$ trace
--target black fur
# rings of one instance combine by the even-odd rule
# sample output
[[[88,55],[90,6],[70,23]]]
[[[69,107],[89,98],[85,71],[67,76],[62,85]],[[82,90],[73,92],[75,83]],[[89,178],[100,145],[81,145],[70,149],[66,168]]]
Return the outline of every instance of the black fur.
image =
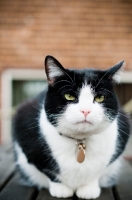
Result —
[[[128,116],[120,109],[118,112],[118,131],[119,133],[117,141],[117,148],[115,153],[112,157],[111,161],[109,162],[111,163],[119,157],[124,150],[130,135],[130,122]]]
[[[40,108],[44,105],[45,93],[46,92],[42,92],[37,98],[22,105],[18,110],[13,122],[14,130],[13,134],[14,140],[16,140],[19,144],[27,157],[28,161],[30,164],[34,164],[40,171],[44,173],[53,181],[57,181],[56,176],[59,172],[59,167],[56,162],[54,158],[52,157],[52,153],[44,137],[41,137],[41,131],[38,123],[40,112]],[[21,168],[19,165],[19,171],[24,175],[22,171],[21,172]],[[17,156],[15,156],[16,158],[17,160]]]

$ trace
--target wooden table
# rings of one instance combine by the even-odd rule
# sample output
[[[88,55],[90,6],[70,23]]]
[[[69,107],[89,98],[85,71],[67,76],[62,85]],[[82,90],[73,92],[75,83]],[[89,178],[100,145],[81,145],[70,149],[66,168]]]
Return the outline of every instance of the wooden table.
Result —
[[[33,187],[28,188],[30,187],[23,186],[19,184],[19,176],[15,170],[15,165],[13,159],[13,151],[11,146],[0,146],[0,200],[58,200],[57,198],[51,197],[48,191],[44,189],[43,189],[39,191],[35,188]],[[119,183],[116,187],[113,188],[103,189],[101,195],[97,200],[132,200],[132,166],[130,166],[130,164],[126,162]],[[70,200],[78,200],[78,198],[74,195],[73,197],[67,199]]]

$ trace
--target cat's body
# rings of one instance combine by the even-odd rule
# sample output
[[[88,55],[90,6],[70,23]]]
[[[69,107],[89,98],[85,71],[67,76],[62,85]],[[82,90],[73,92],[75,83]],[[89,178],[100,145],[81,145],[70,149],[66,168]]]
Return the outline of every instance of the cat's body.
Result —
[[[120,167],[121,155],[123,152],[130,133],[130,129],[128,120],[126,116],[120,109],[113,90],[112,80],[117,79],[117,72],[123,63],[121,63],[107,71],[81,70],[66,70],[52,57],[46,57],[46,69],[49,85],[48,90],[42,93],[34,99],[24,104],[19,108],[14,120],[14,145],[16,162],[21,173],[29,185],[35,185],[39,188],[45,187],[49,189],[51,195],[58,197],[65,197],[72,196],[75,191],[78,197],[87,199],[96,198],[100,195],[100,187],[107,187],[115,184],[116,175]],[[76,157],[76,141],[78,140],[84,140],[86,145],[84,162],[78,164]]]

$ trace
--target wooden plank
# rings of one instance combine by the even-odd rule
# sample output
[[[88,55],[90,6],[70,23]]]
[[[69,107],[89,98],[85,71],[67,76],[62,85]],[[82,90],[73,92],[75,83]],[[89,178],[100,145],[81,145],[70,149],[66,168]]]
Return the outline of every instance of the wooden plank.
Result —
[[[111,188],[103,188],[101,194],[97,199],[98,200],[114,200],[114,198],[113,193]],[[83,200],[79,198],[78,200]]]
[[[19,179],[20,179],[19,175],[15,175],[3,189],[1,193],[0,194],[0,200],[29,200],[36,199],[37,194],[37,192],[38,194],[37,189],[33,188],[35,187],[30,187],[24,186],[19,184]]]
[[[114,200],[114,198],[113,194],[112,189],[104,189],[103,187],[101,195],[98,199],[99,200]],[[42,189],[39,193],[37,199],[35,200],[58,200],[58,198],[53,197],[49,194],[48,190],[44,189]],[[83,199],[79,199],[74,195],[73,197],[66,199],[69,200],[81,200]],[[59,200],[64,200],[63,198],[59,198]]]
[[[120,177],[119,182],[116,187],[117,191],[115,192],[117,192],[117,196],[119,196],[120,200],[132,200],[132,165],[131,167],[129,163],[125,162],[124,166],[122,167],[124,167]]]
[[[114,200],[114,198],[113,193],[111,188],[104,188],[103,187],[102,192],[99,198],[97,199],[100,200]]]
[[[48,190],[44,189],[40,190],[40,191],[36,200],[58,200],[58,198],[52,197],[49,192]],[[71,200],[74,198],[70,197],[72,198],[67,198],[69,199],[65,198],[65,200]],[[64,198],[59,198],[59,200],[64,200]]]
[[[2,146],[4,147],[0,147],[0,191],[8,181],[14,172],[15,171],[15,167],[13,155],[12,148],[11,146]]]

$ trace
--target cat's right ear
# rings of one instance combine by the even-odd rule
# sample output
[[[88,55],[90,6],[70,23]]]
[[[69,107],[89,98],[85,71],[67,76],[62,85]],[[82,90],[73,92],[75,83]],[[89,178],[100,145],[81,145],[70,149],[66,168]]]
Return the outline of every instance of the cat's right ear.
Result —
[[[47,77],[48,83],[51,85],[53,85],[55,81],[56,78],[65,74],[65,70],[59,62],[60,61],[58,61],[53,57],[48,55],[47,57],[46,55],[45,62],[45,70]]]

